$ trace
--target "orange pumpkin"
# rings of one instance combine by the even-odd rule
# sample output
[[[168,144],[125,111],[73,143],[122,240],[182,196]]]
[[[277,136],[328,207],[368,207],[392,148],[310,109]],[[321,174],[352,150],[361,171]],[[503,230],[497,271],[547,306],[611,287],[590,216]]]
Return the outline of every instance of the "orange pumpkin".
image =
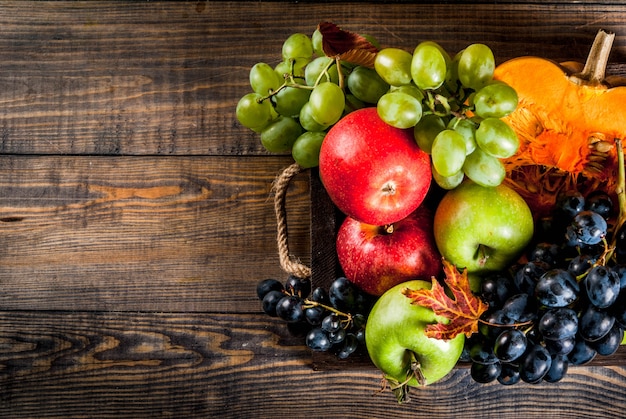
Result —
[[[496,68],[494,77],[511,85],[518,92],[519,102],[517,109],[504,119],[514,128],[520,139],[520,148],[517,154],[504,162],[507,169],[507,183],[525,197],[537,218],[547,214],[552,210],[560,192],[575,189],[585,193],[599,188],[610,193],[615,193],[618,173],[616,139],[626,139],[626,87],[623,78],[605,79],[605,70],[615,34],[599,31],[585,65],[572,62],[558,64],[547,59],[536,57],[520,57],[507,61]]]

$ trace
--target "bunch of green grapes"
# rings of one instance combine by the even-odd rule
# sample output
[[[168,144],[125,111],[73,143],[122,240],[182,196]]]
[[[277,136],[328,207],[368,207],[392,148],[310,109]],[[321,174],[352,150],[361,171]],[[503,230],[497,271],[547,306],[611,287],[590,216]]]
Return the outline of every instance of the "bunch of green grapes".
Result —
[[[253,91],[241,97],[236,109],[237,120],[244,126],[260,134],[260,140],[265,149],[274,153],[291,152],[294,160],[304,168],[315,167],[319,162],[319,151],[326,132],[345,115],[354,110],[369,106],[375,106],[381,96],[388,92],[390,86],[377,73],[374,69],[352,64],[325,55],[322,48],[322,35],[317,28],[311,37],[301,33],[291,34],[284,42],[282,48],[282,60],[274,67],[262,62],[255,64],[250,70],[250,84]],[[376,43],[375,39],[368,37],[369,42]]]
[[[495,64],[493,53],[485,44],[471,44],[453,58],[437,43],[430,41],[421,42],[412,53],[396,48],[383,48],[377,53],[373,69],[324,55],[321,34],[317,28],[311,37],[301,33],[291,34],[282,44],[282,60],[274,67],[262,62],[251,67],[249,76],[252,91],[241,98],[235,111],[240,124],[260,134],[261,143],[268,151],[278,153],[291,152],[295,161],[305,168],[317,166],[319,162],[319,151],[326,132],[346,114],[357,109],[376,106],[381,119],[395,127],[406,129],[413,128],[417,144],[431,156],[434,180],[444,189],[454,189],[466,176],[484,186],[496,186],[504,179],[505,171],[501,159],[512,156],[520,146],[517,134],[501,119],[516,109],[518,99],[515,90],[504,83],[493,79]],[[378,48],[378,42],[370,36],[363,36]]]
[[[501,159],[513,156],[519,148],[519,140],[513,129],[501,119],[515,110],[519,101],[515,89],[502,82],[493,79],[495,64],[494,56],[490,48],[483,44],[471,44],[452,58],[438,43],[426,41],[419,44],[412,53],[396,48],[384,48],[376,55],[375,70],[390,86],[389,91],[382,96],[377,103],[378,114],[386,122],[399,128],[413,128],[415,138],[420,148],[431,155],[434,180],[444,189],[454,189],[466,177],[484,186],[495,186],[501,183],[505,176],[505,169]]]

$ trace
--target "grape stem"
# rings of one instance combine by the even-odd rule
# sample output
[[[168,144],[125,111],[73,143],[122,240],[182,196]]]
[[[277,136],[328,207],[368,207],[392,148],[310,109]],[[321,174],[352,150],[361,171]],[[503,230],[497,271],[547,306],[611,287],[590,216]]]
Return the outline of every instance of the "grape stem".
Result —
[[[315,301],[308,299],[304,299],[303,309],[315,307],[320,307],[340,316],[346,317],[345,321],[348,326],[352,322],[353,318],[352,314],[343,312],[331,306]]]
[[[614,233],[611,242],[611,244],[605,252],[605,260],[610,260],[616,247],[617,238],[617,234],[626,221],[626,169],[624,166],[624,154],[622,141],[619,137],[614,139],[616,145],[618,166],[618,182],[615,191],[618,198],[618,216],[614,230],[613,228]],[[604,245],[607,246],[606,240]]]

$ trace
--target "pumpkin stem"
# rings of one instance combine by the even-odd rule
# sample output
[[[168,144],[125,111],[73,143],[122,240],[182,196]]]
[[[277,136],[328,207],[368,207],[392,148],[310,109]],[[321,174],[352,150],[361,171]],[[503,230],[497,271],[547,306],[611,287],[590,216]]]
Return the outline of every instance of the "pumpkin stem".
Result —
[[[602,85],[605,77],[605,72],[615,35],[616,34],[607,32],[601,29],[597,33],[586,61],[583,70],[570,76],[570,80],[574,83],[581,85],[591,85],[593,86]]]

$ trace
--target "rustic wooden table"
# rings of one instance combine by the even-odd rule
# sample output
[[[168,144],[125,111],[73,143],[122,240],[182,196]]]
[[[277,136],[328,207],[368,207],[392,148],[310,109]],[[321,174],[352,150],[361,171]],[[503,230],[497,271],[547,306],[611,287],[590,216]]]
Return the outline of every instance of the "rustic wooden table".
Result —
[[[279,268],[270,190],[273,179],[292,159],[264,152],[256,135],[241,127],[234,118],[235,103],[248,91],[248,70],[256,61],[278,62],[282,41],[293,32],[312,33],[319,21],[330,20],[349,30],[375,35],[383,45],[412,49],[419,40],[434,39],[453,52],[473,42],[489,43],[499,61],[529,53],[557,60],[583,60],[599,27],[618,33],[608,72],[626,76],[626,4],[618,1],[570,1],[534,2],[522,0],[514,4],[434,2],[430,4],[333,2],[3,2],[0,6],[0,373],[0,416],[13,418],[302,417],[492,417],[593,418],[626,416],[626,369],[620,365],[573,367],[565,380],[557,384],[504,386],[474,384],[465,369],[455,370],[447,380],[413,393],[413,402],[399,407],[390,393],[378,394],[381,375],[371,366],[336,365],[336,369],[313,370],[311,353],[277,321],[262,314],[254,289],[258,279],[286,276]],[[289,234],[292,253],[311,263],[309,178],[305,172],[293,179],[288,196]]]

